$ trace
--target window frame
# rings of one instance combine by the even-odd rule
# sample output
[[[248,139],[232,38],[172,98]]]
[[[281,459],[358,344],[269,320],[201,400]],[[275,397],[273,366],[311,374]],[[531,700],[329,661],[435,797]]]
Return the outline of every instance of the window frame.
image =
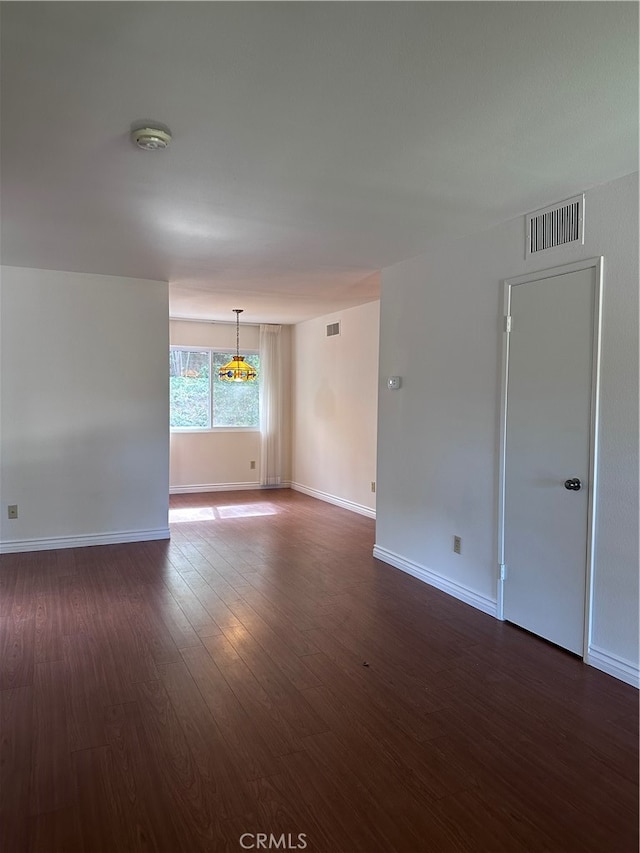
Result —
[[[210,426],[202,427],[172,426],[170,422],[170,433],[210,433],[233,432],[260,433],[260,426],[217,426],[213,425],[214,390],[213,383],[214,379],[213,372],[213,353],[219,353],[235,355],[235,348],[206,346],[176,345],[170,345],[170,351],[205,352],[209,353],[210,372],[209,379],[209,414]],[[260,355],[259,350],[244,348],[242,354],[246,355]]]

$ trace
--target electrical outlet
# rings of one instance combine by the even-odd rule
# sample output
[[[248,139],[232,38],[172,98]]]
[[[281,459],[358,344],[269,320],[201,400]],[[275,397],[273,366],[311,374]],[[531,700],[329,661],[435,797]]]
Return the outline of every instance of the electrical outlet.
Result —
[[[256,464],[255,460],[251,460],[250,463],[250,469],[252,469],[252,470],[256,468]]]
[[[375,481],[371,481],[371,492],[374,493],[376,492],[376,483]]]
[[[8,508],[8,518],[11,519],[17,519],[18,517],[18,505],[9,505]]]
[[[461,538],[460,536],[454,535],[453,540],[453,552],[457,554],[461,554]]]

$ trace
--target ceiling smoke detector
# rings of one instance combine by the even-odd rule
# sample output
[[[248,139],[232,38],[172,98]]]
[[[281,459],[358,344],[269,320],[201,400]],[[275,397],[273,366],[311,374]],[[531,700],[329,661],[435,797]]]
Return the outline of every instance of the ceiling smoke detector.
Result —
[[[131,137],[136,146],[144,150],[159,150],[167,148],[172,138],[169,130],[152,127],[144,127],[132,130]]]

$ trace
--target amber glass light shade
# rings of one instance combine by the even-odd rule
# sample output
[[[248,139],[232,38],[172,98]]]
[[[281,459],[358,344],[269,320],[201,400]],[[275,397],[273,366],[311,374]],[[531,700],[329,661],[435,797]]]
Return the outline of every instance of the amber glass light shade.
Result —
[[[239,355],[233,357],[230,361],[219,369],[218,376],[220,380],[234,382],[242,382],[255,380],[257,377],[257,371],[245,361],[243,356]]]

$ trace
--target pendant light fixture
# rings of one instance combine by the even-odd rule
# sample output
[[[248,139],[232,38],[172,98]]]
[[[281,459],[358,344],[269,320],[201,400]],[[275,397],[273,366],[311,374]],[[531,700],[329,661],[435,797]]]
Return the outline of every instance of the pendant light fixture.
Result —
[[[244,356],[239,355],[239,315],[243,313],[243,309],[232,309],[236,314],[236,355],[226,364],[219,369],[218,374],[219,379],[223,381],[237,382],[254,381],[257,377],[257,371],[251,365],[244,361]]]

